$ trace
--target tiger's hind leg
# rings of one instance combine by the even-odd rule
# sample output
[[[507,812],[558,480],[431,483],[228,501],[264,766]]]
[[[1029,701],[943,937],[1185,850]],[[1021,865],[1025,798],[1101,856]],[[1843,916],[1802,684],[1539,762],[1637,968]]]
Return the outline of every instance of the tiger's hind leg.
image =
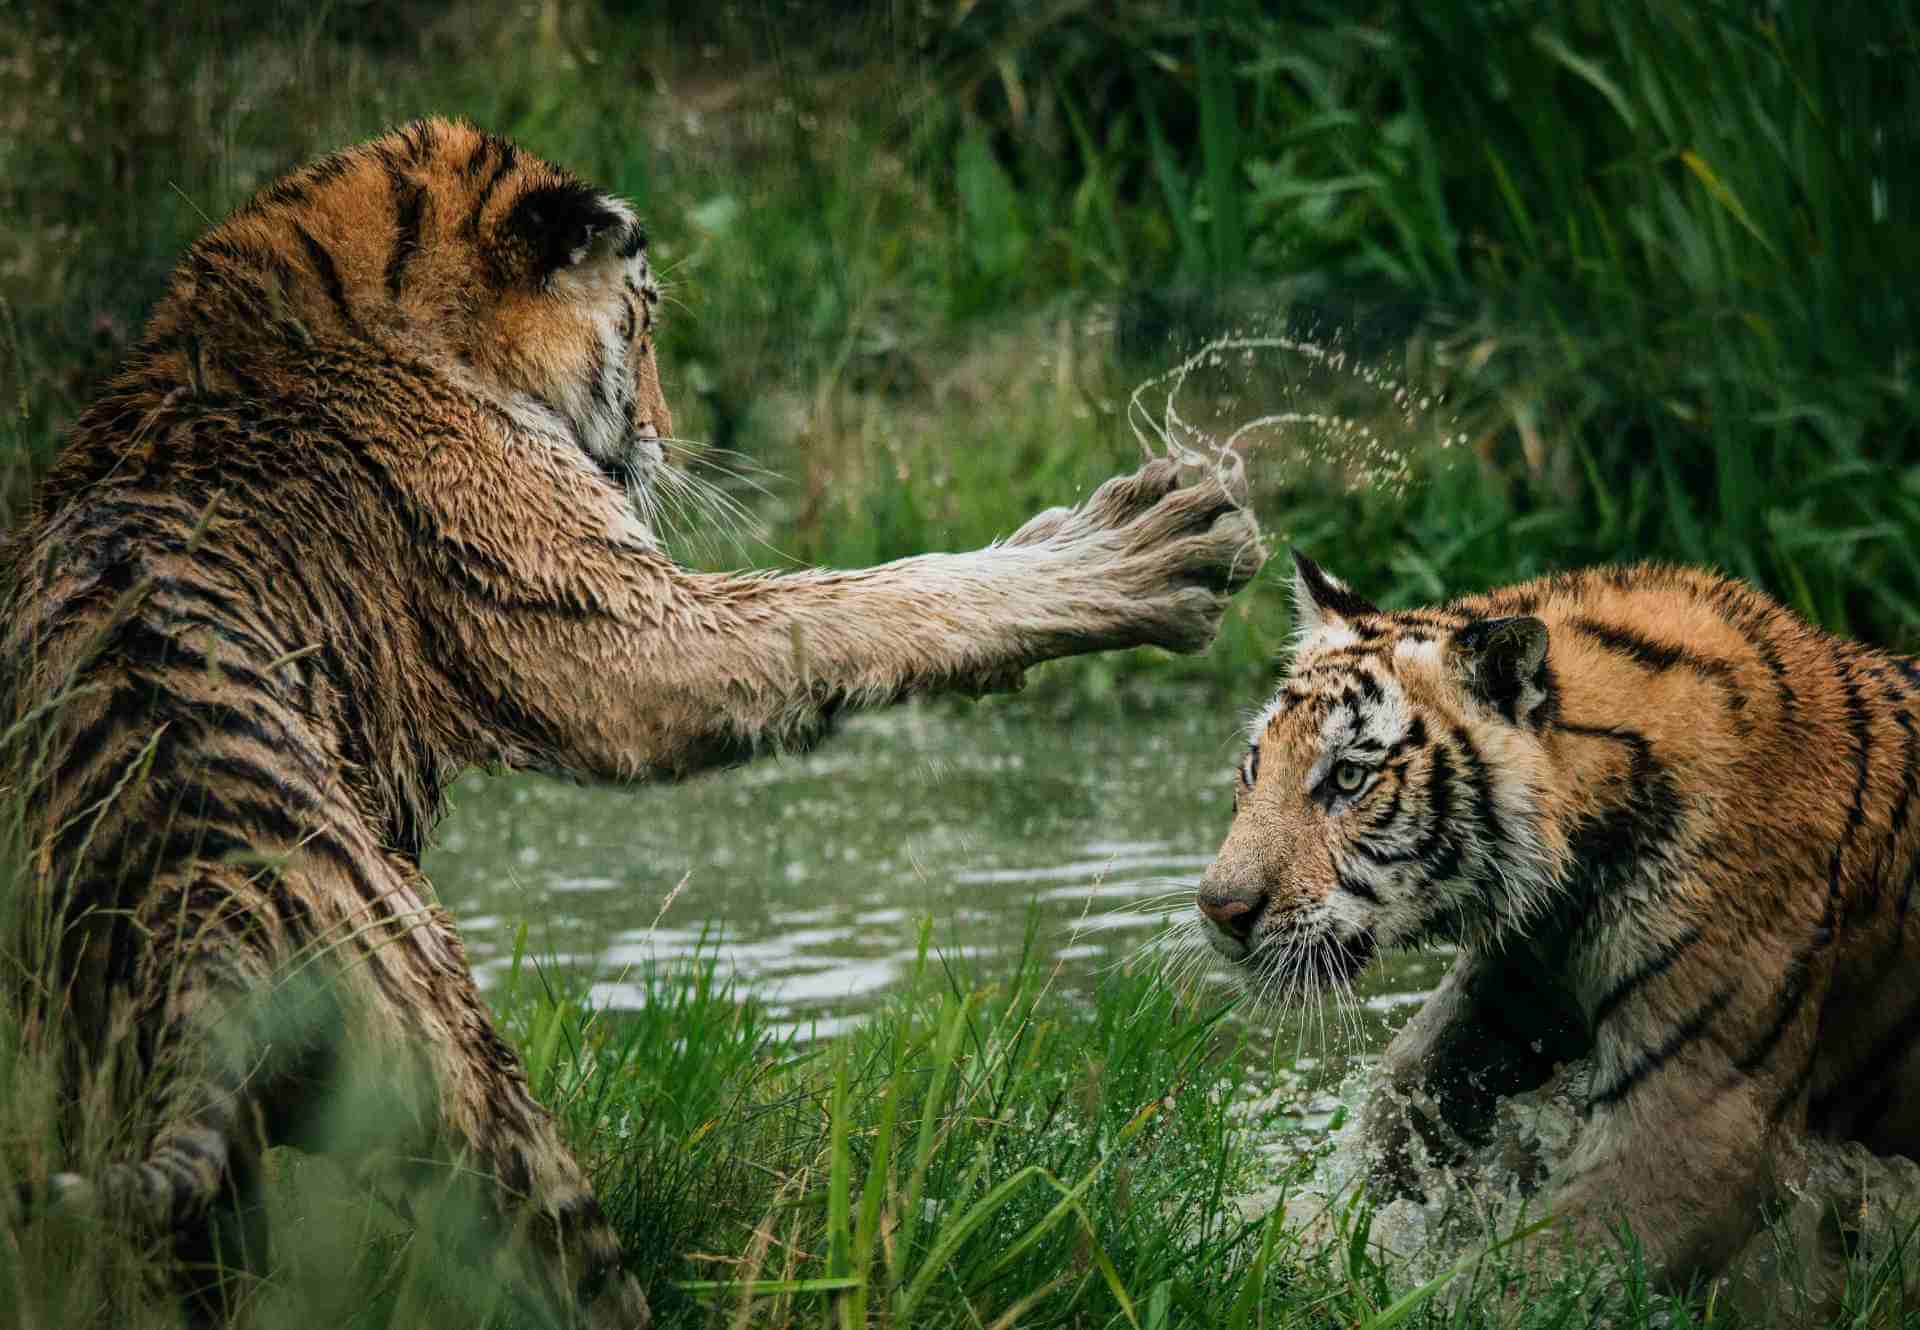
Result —
[[[267,1269],[268,1231],[261,1189],[263,1151],[283,1138],[286,1123],[311,1093],[305,1079],[337,1033],[337,1010],[328,991],[285,981],[284,968],[296,936],[268,925],[260,909],[261,881],[224,866],[204,866],[189,882],[156,887],[137,915],[146,944],[126,990],[136,1009],[133,1026],[146,1042],[139,1057],[156,1098],[149,1111],[155,1126],[143,1159],[110,1165],[91,1177],[63,1173],[52,1180],[51,1199],[60,1208],[98,1212],[133,1231],[171,1236],[178,1290],[189,1318],[195,1324],[223,1324]]]
[[[262,1141],[230,1103],[207,1102],[162,1128],[141,1163],[111,1165],[92,1177],[67,1172],[51,1179],[51,1202],[58,1209],[97,1214],[134,1232],[169,1235],[174,1264],[174,1283],[190,1325],[225,1325],[267,1267],[268,1231],[260,1188]]]

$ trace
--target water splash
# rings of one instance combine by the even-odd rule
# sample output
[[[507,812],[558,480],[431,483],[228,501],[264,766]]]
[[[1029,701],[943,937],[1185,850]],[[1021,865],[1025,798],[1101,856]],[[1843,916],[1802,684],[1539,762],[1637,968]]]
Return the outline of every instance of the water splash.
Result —
[[[1211,470],[1231,494],[1247,493],[1247,458],[1258,449],[1273,454],[1273,481],[1284,483],[1293,467],[1319,467],[1345,474],[1349,489],[1371,489],[1402,498],[1414,484],[1414,458],[1428,447],[1446,451],[1467,443],[1455,417],[1439,418],[1445,394],[1418,391],[1397,372],[1361,358],[1343,347],[1286,335],[1236,333],[1211,340],[1173,367],[1140,383],[1128,397],[1127,420],[1147,456],[1166,454]],[[1213,419],[1202,421],[1186,399],[1195,375],[1237,378],[1240,390],[1217,398]],[[1271,402],[1276,395],[1289,403],[1285,408],[1235,416],[1249,392]],[[1274,388],[1252,380],[1277,365],[1306,370]]]

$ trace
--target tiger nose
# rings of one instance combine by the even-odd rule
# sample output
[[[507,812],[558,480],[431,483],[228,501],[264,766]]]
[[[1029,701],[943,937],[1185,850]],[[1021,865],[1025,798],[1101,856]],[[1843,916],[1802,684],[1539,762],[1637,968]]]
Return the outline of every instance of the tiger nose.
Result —
[[[1249,938],[1266,902],[1264,895],[1255,900],[1216,891],[1202,890],[1197,896],[1198,907],[1205,916],[1233,937],[1244,942]]]

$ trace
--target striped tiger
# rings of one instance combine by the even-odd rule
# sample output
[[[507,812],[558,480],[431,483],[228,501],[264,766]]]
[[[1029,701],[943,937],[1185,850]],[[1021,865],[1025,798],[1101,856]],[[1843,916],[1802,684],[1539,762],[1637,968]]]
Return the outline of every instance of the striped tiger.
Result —
[[[1920,1154],[1920,1000],[1897,977],[1920,959],[1919,664],[1815,629],[1743,582],[1701,571],[1647,564],[1565,573],[1424,609],[1383,612],[1296,553],[1297,647],[1279,691],[1252,722],[1229,832],[1197,887],[1197,924],[1251,992],[1288,1001],[1343,987],[1382,949],[1451,942],[1460,949],[1448,977],[1389,1046],[1368,1107],[1365,1130],[1389,1186],[1411,1137],[1483,1144],[1495,1097],[1546,1083],[1559,1062],[1589,1057],[1584,1128],[1546,1203],[1579,1238],[1600,1241],[1624,1218],[1653,1266],[1676,1285],[1717,1270],[1757,1231],[1806,1140],[1857,1141],[1876,1153]]]
[[[81,1065],[99,1065],[127,1031],[157,1124],[143,1159],[51,1178],[33,1203],[93,1208],[175,1240],[186,1296],[212,1315],[266,1256],[258,1195],[263,1148],[338,1142],[339,1102],[384,1104],[366,1149],[459,1164],[517,1246],[533,1298],[599,1326],[645,1325],[648,1305],[605,1215],[479,995],[460,940],[419,868],[450,781],[477,764],[621,783],[671,779],[817,740],[837,714],[935,691],[1015,688],[1028,665],[1072,654],[1143,644],[1198,651],[1262,558],[1256,526],[1219,486],[1158,460],[976,553],[929,555],[859,571],[720,576],[687,570],[664,554],[655,522],[672,426],[653,352],[659,293],[631,206],[502,139],[461,123],[425,119],[310,164],[268,187],[189,248],[127,365],[77,421],[0,560],[0,721],[26,736],[11,760],[29,834],[31,917],[57,942],[24,987],[53,1001]]]

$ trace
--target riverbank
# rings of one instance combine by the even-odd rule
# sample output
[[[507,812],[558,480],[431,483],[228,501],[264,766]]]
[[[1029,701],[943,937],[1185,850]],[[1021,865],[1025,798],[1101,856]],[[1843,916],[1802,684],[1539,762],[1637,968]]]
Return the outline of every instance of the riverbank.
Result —
[[[1114,974],[1092,1001],[1068,1001],[1050,988],[1054,965],[1036,952],[1009,974],[970,974],[929,931],[911,984],[883,1008],[832,1040],[812,1044],[775,1030],[761,1006],[703,960],[628,975],[648,992],[640,1010],[614,1018],[582,1000],[586,989],[518,954],[495,1002],[540,1095],[555,1111],[648,1288],[659,1327],[811,1326],[1329,1327],[1733,1324],[1724,1305],[1652,1295],[1629,1266],[1614,1287],[1595,1270],[1535,1284],[1494,1257],[1443,1290],[1382,1263],[1364,1206],[1346,1202],[1312,1238],[1284,1226],[1250,1200],[1312,1165],[1316,1134],[1300,1130],[1303,1091],[1213,996],[1181,992],[1149,968]],[[466,1228],[427,1183],[410,1222],[346,1184],[325,1159],[276,1151],[271,1202],[278,1266],[245,1300],[249,1326],[526,1325],[485,1270],[449,1250]],[[18,1226],[0,1250],[0,1289],[14,1326],[177,1326],[171,1305],[137,1290],[155,1267],[90,1228]],[[1898,1254],[1856,1274],[1839,1324],[1900,1324]],[[0,1077],[17,1096],[21,1062],[0,1058]]]

